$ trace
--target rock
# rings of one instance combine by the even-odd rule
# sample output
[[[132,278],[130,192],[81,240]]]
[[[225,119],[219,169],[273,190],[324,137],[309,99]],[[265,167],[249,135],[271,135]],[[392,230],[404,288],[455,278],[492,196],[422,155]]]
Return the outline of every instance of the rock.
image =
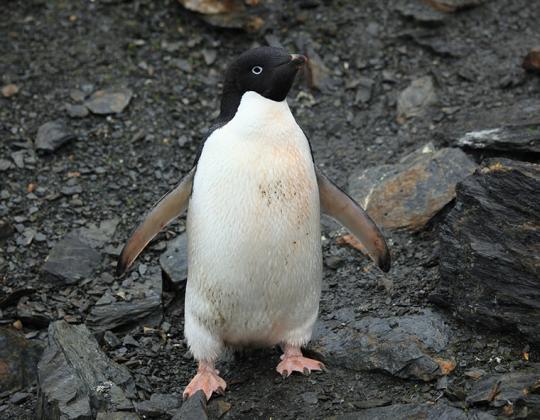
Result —
[[[96,420],[139,420],[141,419],[136,413],[121,411],[117,411],[119,412],[101,412],[97,413]]]
[[[436,103],[437,99],[434,86],[433,80],[431,76],[426,76],[415,80],[398,96],[397,107],[398,121],[403,122],[407,119],[413,117],[424,115],[428,107]]]
[[[540,232],[538,226],[538,204],[540,200],[540,165],[532,164],[504,159],[495,159],[486,161],[486,166],[467,178],[457,186],[456,204],[447,216],[440,230],[440,266],[441,282],[433,301],[452,308],[460,319],[481,324],[496,331],[521,332],[531,343],[540,344],[540,264],[539,254]]]
[[[458,58],[466,56],[469,52],[468,46],[459,39],[445,37],[437,30],[427,28],[415,29],[407,30],[401,32],[397,35],[398,37],[411,40],[420,46],[435,54],[445,57],[451,57]]]
[[[162,254],[159,261],[162,269],[165,275],[175,288],[184,284],[187,279],[188,262],[187,257],[187,249],[188,245],[186,233],[182,233],[167,244],[167,251]]]
[[[150,400],[137,403],[137,411],[146,418],[160,418],[167,415],[172,417],[181,404],[182,399],[179,395],[165,394],[152,394]]]
[[[510,153],[540,153],[540,99],[524,99],[513,104],[488,110],[464,110],[456,116],[457,122],[445,125],[438,135],[451,144],[462,147],[484,150],[491,150]]]
[[[67,235],[54,246],[46,260],[42,270],[64,284],[74,284],[84,278],[91,276],[101,262],[101,255],[87,243],[80,239],[80,235],[76,230]]]
[[[112,332],[110,331],[105,331],[103,338],[104,342],[111,348],[115,348],[121,345],[122,343],[118,337]]]
[[[4,220],[0,220],[0,241],[4,240],[8,238],[13,235],[14,231],[13,226],[8,222]]]
[[[119,218],[114,218],[102,221],[98,227],[96,224],[90,224],[82,228],[78,231],[82,240],[94,248],[100,248],[107,244],[112,238],[115,232],[117,227],[120,220]]]
[[[26,401],[30,395],[29,393],[21,392],[15,392],[9,399],[10,403],[13,404],[17,405],[22,403]]]
[[[460,10],[477,6],[485,2],[487,0],[427,0],[427,3],[431,5],[434,9],[439,10],[445,12],[454,12]]]
[[[32,326],[39,329],[46,328],[54,317],[53,316],[42,303],[30,300],[30,298],[25,296],[20,299],[17,305],[17,317],[26,325]]]
[[[474,383],[466,400],[468,404],[473,406],[480,405],[489,405],[495,408],[500,408],[501,412],[498,414],[507,416],[512,415],[517,416],[515,418],[540,418],[540,364],[535,364],[528,371],[514,372],[501,375],[497,374],[488,376],[481,380]]]
[[[417,0],[398,0],[393,3],[393,8],[405,17],[413,19],[421,23],[432,24],[440,24],[445,20],[446,16],[445,14],[431,7],[425,2]]]
[[[429,144],[405,157],[397,164],[372,167],[351,175],[349,182],[349,192],[379,225],[389,229],[396,229],[419,230],[436,214],[454,198],[456,184],[474,171],[476,164],[471,160],[460,149],[446,148],[435,151],[433,145]]]
[[[87,107],[83,105],[78,105],[66,104],[65,107],[66,111],[71,118],[83,118],[89,115],[89,112]]]
[[[49,326],[48,335],[48,345],[38,365],[39,388],[38,397],[37,418],[46,420],[94,418],[98,411],[130,411],[134,409],[130,399],[135,397],[135,383],[128,370],[112,361],[103,353],[89,330],[83,325],[70,325],[63,321],[56,321]]]
[[[16,85],[12,83],[6,85],[4,85],[1,90],[2,95],[7,98],[13,96],[19,92],[19,87]]]
[[[232,404],[222,399],[217,400],[213,399],[207,406],[208,417],[211,419],[221,419],[226,413],[230,411]]]
[[[372,79],[366,78],[361,76],[358,80],[358,85],[356,94],[355,99],[355,103],[366,103],[370,101],[372,95],[373,87],[375,83]]]
[[[75,138],[75,136],[67,127],[64,122],[60,120],[48,122],[39,127],[35,142],[36,149],[39,150],[49,152],[53,152],[65,143]]]
[[[109,89],[99,90],[94,93],[84,104],[92,113],[102,115],[121,113],[127,106],[131,100],[133,93],[129,88],[110,88]]]
[[[181,407],[172,418],[172,420],[207,420],[208,418],[206,403],[206,398],[202,390],[195,393],[195,394],[185,401],[183,403]]]
[[[527,54],[524,59],[522,65],[522,67],[526,70],[534,72],[540,73],[540,48],[532,48]]]
[[[12,167],[12,165],[10,161],[6,159],[0,159],[0,172],[2,172],[6,171]]]
[[[152,269],[151,272],[146,274],[142,280],[135,281],[127,279],[122,284],[122,289],[116,291],[117,298],[111,295],[106,295],[107,299],[100,299],[92,308],[86,320],[87,325],[95,331],[100,332],[111,330],[131,324],[135,322],[147,326],[158,327],[162,320],[162,301],[161,297],[162,289],[162,284],[161,273],[156,269]]]
[[[36,342],[28,340],[21,334],[13,330],[2,327],[0,329],[0,394],[6,392],[24,388],[34,382],[37,378],[37,365],[43,349]]]
[[[249,32],[256,32],[262,27],[263,21],[257,14],[260,8],[248,7],[249,6],[258,6],[259,0],[252,0],[248,1],[236,0],[223,1],[219,0],[178,0],[187,9],[199,13],[201,18],[213,26],[234,29],[243,29]]]
[[[480,412],[473,410],[466,412],[458,408],[449,405],[443,402],[439,402],[435,404],[396,404],[384,407],[372,408],[347,414],[335,416],[327,418],[329,420],[385,420],[408,419],[437,420],[495,420],[495,418],[489,414]]]
[[[328,92],[333,87],[333,82],[330,76],[330,71],[324,63],[322,59],[312,47],[312,46],[308,44],[307,49],[308,62],[306,67],[308,84],[312,89],[316,89],[322,92]]]
[[[448,346],[450,330],[439,314],[426,310],[423,314],[398,317],[382,318],[365,317],[358,321],[347,319],[339,319],[318,323],[315,338],[312,344],[313,349],[321,354],[328,364],[360,371],[365,370],[383,371],[401,378],[428,381],[449,373],[456,365],[452,362],[432,355],[441,352]]]

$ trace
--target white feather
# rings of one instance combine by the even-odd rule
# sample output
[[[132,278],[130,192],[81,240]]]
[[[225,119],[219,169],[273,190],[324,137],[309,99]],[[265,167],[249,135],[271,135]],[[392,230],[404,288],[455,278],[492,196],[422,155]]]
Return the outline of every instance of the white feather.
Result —
[[[188,213],[189,268],[185,309],[185,335],[196,360],[215,360],[225,346],[292,344],[301,346],[309,341],[318,310],[322,273],[322,262],[320,236],[320,214],[318,188],[308,141],[292,115],[286,101],[280,102],[271,101],[254,92],[247,92],[243,96],[237,112],[231,121],[213,133],[207,140],[198,163]]]

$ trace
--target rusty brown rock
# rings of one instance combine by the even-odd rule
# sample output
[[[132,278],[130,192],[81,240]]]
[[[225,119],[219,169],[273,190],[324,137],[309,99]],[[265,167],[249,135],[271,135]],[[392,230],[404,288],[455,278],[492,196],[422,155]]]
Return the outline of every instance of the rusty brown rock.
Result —
[[[18,93],[19,92],[19,88],[17,85],[10,83],[12,84],[8,84],[2,87],[1,92],[4,97],[10,97]]]
[[[93,113],[103,115],[118,113],[122,112],[127,106],[131,100],[133,93],[130,89],[124,88],[112,88],[110,89],[98,90],[85,102],[85,106]]]
[[[449,13],[464,9],[469,8],[475,7],[485,2],[487,0],[423,0],[428,4],[436,10]]]
[[[259,6],[260,0],[249,0],[245,1],[239,0],[178,0],[186,9],[200,14],[202,19],[213,26],[225,28],[238,29],[242,29],[248,32],[256,32],[260,30],[264,24],[264,20],[259,16],[255,14],[258,10],[253,6]]]
[[[378,225],[390,229],[405,229],[415,231],[420,229],[436,214],[455,197],[455,185],[469,175],[475,170],[476,165],[465,153],[458,149],[448,148],[435,151],[432,145],[427,145],[402,159],[398,164],[390,165],[384,165],[368,168],[352,175],[349,181],[349,191],[351,195],[365,209]]]
[[[529,71],[539,72],[540,74],[540,48],[532,48],[525,57],[521,66],[525,69]]]

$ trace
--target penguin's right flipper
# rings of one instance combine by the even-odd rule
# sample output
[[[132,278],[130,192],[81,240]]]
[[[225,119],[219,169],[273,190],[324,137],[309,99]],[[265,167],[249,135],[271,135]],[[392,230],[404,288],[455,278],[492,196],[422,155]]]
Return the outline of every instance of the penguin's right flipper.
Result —
[[[369,255],[378,265],[385,272],[389,271],[391,263],[391,257],[385,240],[381,232],[373,221],[360,205],[335,185],[324,175],[316,169],[317,182],[318,182],[321,207],[321,211],[339,222],[358,238],[365,247]]]
[[[180,182],[176,187],[159,200],[143,221],[133,233],[121,252],[117,265],[116,274],[118,276],[122,275],[132,264],[149,242],[168,224],[177,217],[181,215],[188,205],[192,190],[193,181],[196,168],[194,167]]]

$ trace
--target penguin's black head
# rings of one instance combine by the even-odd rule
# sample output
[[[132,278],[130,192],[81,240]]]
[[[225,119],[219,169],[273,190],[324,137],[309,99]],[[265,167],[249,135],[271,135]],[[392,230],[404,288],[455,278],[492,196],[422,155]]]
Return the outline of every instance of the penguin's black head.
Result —
[[[235,113],[241,98],[245,92],[253,91],[273,101],[284,101],[292,85],[297,72],[307,61],[306,56],[289,54],[283,49],[272,47],[261,47],[244,52],[232,63],[227,71],[224,83],[221,111],[221,115],[231,117]]]

